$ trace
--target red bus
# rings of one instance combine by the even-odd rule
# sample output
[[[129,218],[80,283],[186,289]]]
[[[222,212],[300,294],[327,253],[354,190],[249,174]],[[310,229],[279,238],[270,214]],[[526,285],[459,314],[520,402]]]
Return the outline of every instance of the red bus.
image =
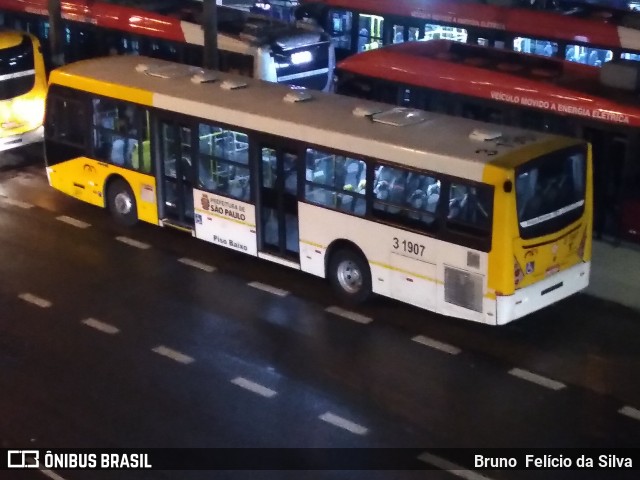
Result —
[[[296,17],[312,19],[329,32],[334,39],[337,59],[342,59],[351,54],[377,48],[384,45],[414,40],[446,39],[554,57],[597,66],[613,59],[622,58],[640,60],[640,17],[637,13],[589,8],[569,7],[557,10],[532,9],[529,1],[488,0],[484,1],[418,0],[326,0],[322,2],[303,0]]]
[[[203,66],[204,36],[202,26],[203,2],[190,0],[139,0],[126,5],[90,0],[64,0],[62,4],[64,57],[66,62],[111,54],[139,54],[199,66]],[[317,89],[328,89],[332,78],[335,61],[330,37],[319,28],[308,25],[299,25],[255,15],[236,9],[218,6],[218,45],[221,71],[233,71],[265,80]],[[49,35],[48,0],[0,0],[0,25],[29,32],[41,40],[46,58],[51,59],[48,53]]]
[[[339,62],[336,71],[338,93],[505,124],[579,137],[591,141],[593,149],[596,232],[628,236],[640,240],[640,70],[640,63],[628,60],[610,62],[600,68],[554,59],[443,40],[411,42],[362,53]]]

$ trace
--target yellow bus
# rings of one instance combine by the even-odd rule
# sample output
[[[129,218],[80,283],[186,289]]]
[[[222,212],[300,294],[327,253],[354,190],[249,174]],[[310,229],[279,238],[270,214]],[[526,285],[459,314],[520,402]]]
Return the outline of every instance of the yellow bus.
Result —
[[[446,315],[494,325],[505,324],[580,291],[589,284],[592,222],[591,148],[585,141],[330,94],[296,89],[257,80],[144,57],[125,56],[88,60],[63,67],[51,73],[45,125],[45,140],[48,180],[52,187],[88,203],[108,209],[117,221],[130,225],[140,220],[159,226],[177,228],[205,241],[328,279],[339,297],[347,303],[359,303],[374,293]]]
[[[43,120],[47,81],[43,57],[38,39],[32,35],[12,30],[0,30],[0,152],[13,148],[43,140]]]

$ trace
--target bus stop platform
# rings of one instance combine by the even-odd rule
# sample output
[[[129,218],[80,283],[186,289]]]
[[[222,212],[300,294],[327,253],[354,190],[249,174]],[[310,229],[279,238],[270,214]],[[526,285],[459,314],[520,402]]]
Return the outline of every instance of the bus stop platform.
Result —
[[[606,240],[593,240],[592,265],[589,285],[585,292],[589,295],[614,302],[640,311],[640,245],[624,242],[618,243]]]

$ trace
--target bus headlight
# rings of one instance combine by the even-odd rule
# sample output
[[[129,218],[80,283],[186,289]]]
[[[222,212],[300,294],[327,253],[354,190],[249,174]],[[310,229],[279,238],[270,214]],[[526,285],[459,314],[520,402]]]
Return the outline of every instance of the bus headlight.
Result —
[[[16,121],[33,126],[38,126],[42,124],[44,115],[44,99],[17,99],[12,102],[11,108],[12,112],[12,116]]]
[[[303,51],[299,52],[296,52],[291,55],[291,61],[294,65],[298,65],[310,62],[313,58],[312,53],[309,51]]]

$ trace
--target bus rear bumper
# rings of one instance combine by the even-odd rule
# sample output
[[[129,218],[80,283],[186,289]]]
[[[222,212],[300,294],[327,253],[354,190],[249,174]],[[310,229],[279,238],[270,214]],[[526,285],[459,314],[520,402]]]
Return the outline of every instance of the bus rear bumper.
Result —
[[[502,325],[527,315],[576,293],[587,287],[589,283],[590,267],[590,262],[578,264],[563,271],[557,273],[534,284],[516,291],[514,295],[506,296],[497,296],[496,301],[496,324]]]
[[[44,135],[44,127],[41,126],[36,129],[19,134],[0,138],[0,152],[43,141]]]

